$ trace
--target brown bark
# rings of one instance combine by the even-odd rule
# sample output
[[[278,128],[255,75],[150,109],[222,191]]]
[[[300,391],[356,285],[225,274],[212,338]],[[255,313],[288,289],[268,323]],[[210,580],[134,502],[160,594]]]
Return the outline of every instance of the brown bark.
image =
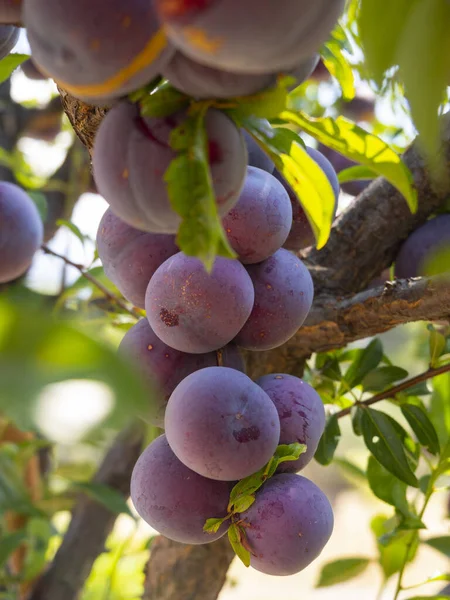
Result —
[[[157,538],[152,546],[143,600],[215,600],[219,594],[225,582],[228,567],[234,555],[226,536],[212,544],[197,546],[189,546],[181,545],[161,537]]]
[[[291,346],[297,355],[307,357],[314,352],[320,352],[342,347],[353,341],[381,333],[402,324],[419,321],[435,321],[448,319],[450,315],[450,278],[432,277],[388,282],[383,286],[367,290],[349,298],[340,300],[332,296],[323,296],[319,297],[307,319],[305,324],[287,344],[287,352]]]
[[[30,595],[29,600],[76,600],[87,578],[95,560],[104,550],[105,541],[114,526],[116,516],[104,506],[85,496],[81,496],[73,512],[71,523],[53,562]],[[131,427],[123,432],[114,443],[106,455],[93,481],[112,487],[127,497],[129,493],[130,478],[132,470],[141,452],[143,440],[143,427],[139,424]]]

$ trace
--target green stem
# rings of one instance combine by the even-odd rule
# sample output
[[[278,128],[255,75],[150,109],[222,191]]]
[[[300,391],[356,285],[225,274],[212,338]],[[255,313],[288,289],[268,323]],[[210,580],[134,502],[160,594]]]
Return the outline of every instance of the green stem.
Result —
[[[417,531],[413,531],[410,535],[410,538],[407,545],[405,553],[405,557],[399,574],[395,594],[393,600],[398,600],[400,594],[403,590],[402,582],[403,580],[412,546],[415,541],[417,535]],[[428,486],[423,506],[418,516],[420,520],[422,520],[426,509],[434,491],[434,483],[435,479],[432,473]]]

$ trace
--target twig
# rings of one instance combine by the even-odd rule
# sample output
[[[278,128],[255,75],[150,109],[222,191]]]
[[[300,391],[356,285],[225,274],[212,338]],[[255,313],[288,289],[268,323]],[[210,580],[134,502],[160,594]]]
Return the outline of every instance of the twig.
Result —
[[[138,319],[142,317],[141,311],[134,307],[130,307],[130,305],[112,292],[98,280],[87,271],[84,266],[76,263],[64,256],[54,251],[44,244],[41,248],[45,253],[61,259],[67,265],[71,266],[79,271],[82,276],[89,281],[96,287],[110,300],[119,306],[124,310]]]
[[[395,397],[396,394],[411,388],[427,380],[450,371],[450,363],[436,368],[431,368],[424,372],[382,392],[365,401],[356,403],[353,405],[336,413],[336,417],[339,419],[349,414],[354,406],[370,406],[381,401]]]

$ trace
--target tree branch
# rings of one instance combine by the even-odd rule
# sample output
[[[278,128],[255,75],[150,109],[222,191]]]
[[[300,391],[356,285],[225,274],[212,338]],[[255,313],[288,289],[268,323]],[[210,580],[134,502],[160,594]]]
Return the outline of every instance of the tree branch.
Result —
[[[349,298],[341,299],[324,295],[318,297],[304,325],[293,339],[287,343],[287,350],[292,347],[298,355],[307,357],[314,352],[320,352],[342,347],[353,341],[376,335],[399,325],[412,322],[445,320],[450,317],[450,278],[436,276],[429,278],[419,278],[407,280],[397,280],[378,287],[367,290]]]
[[[356,406],[364,406],[368,407],[381,401],[394,398],[397,394],[412,388],[417,385],[434,377],[445,373],[450,372],[450,363],[436,368],[431,368],[424,372],[384,391],[364,401],[356,403],[353,405],[334,414],[338,419],[350,414],[353,407]]]
[[[88,272],[83,265],[75,263],[66,257],[54,251],[44,244],[41,248],[45,253],[60,259],[66,264],[78,270],[83,277],[89,281],[96,287],[111,301],[133,316],[139,319],[143,316],[140,310],[130,305],[124,300],[112,292],[97,279]]]
[[[31,594],[29,600],[76,600],[89,574],[95,560],[104,550],[105,541],[114,526],[116,515],[112,513],[104,506],[85,496],[81,496],[73,512],[71,522],[53,561],[48,570],[42,577]],[[131,472],[142,450],[143,436],[143,428],[140,423],[132,426],[120,434],[106,455],[93,481],[109,486],[128,498]]]
[[[151,554],[151,560],[149,561],[143,600],[215,600],[219,594],[225,582],[227,570],[234,556],[234,552],[228,540],[228,536],[224,536],[219,540],[211,544],[192,546],[181,545],[159,536],[152,545]]]

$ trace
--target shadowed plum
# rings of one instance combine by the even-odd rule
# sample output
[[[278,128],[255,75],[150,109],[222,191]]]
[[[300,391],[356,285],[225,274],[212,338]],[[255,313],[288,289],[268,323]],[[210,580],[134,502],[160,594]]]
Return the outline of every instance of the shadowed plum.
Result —
[[[139,0],[95,0],[76,0],[23,0],[23,18],[32,51],[33,59],[41,70],[56,80],[63,88],[79,98],[95,103],[101,103],[126,94],[146,84],[159,74],[161,69],[171,57],[174,51],[162,31],[152,3]]]
[[[141,308],[145,308],[145,295],[148,284],[156,269],[166,260],[179,251],[175,243],[175,236],[171,235],[149,233],[134,229],[116,217],[109,208],[105,213],[100,223],[97,235],[97,244],[98,252],[107,276],[117,287],[127,300]]]
[[[261,263],[246,267],[255,288],[255,300],[253,309],[250,316],[242,329],[234,340],[238,345],[249,350],[269,350],[282,345],[294,335],[303,323],[312,305],[314,291],[312,279],[307,269],[299,258],[287,250],[281,249]]]
[[[210,367],[196,372],[184,379],[177,387],[169,399],[165,417],[165,428],[168,442],[176,455],[187,467],[208,478],[229,481],[234,481],[251,475],[264,466],[273,455],[278,445],[280,426],[278,415],[273,403],[265,392],[244,374],[236,370],[223,367]]]
[[[20,29],[16,27],[8,25],[0,25],[0,60],[6,57],[11,51],[15,46],[19,38]]]
[[[189,354],[175,350],[162,342],[153,331],[146,319],[141,319],[137,324],[127,331],[119,347],[119,353],[128,359],[133,367],[138,370],[143,379],[143,383],[156,392],[151,395],[151,402],[147,416],[150,423],[155,426],[164,427],[164,415],[166,406],[170,396],[176,387],[184,378],[197,370],[218,365],[221,359],[221,365],[245,372],[245,366],[242,357],[236,345],[230,344],[221,350],[221,357],[215,352],[211,352],[203,354]]]
[[[291,229],[288,238],[282,247],[296,252],[314,244],[315,240],[313,231],[305,213],[299,201],[292,188],[276,168],[273,175],[281,182],[288,194],[291,200],[293,215],[293,219]],[[327,158],[320,152],[313,148],[307,148],[308,154],[320,167],[326,175],[333,189],[335,196],[335,202],[334,215],[336,213],[340,187],[336,172]]]
[[[180,462],[167,443],[166,436],[162,435],[151,443],[141,455],[134,468],[131,480],[131,498],[138,513],[150,526],[169,539],[186,544],[203,544],[218,540],[226,531],[226,527],[222,527],[216,534],[203,533],[203,527],[207,519],[213,516],[226,516],[229,496],[229,484],[205,478],[192,471]]]
[[[281,464],[278,468],[278,472],[296,472],[304,468],[313,458],[325,427],[325,412],[322,400],[317,392],[308,384],[299,378],[285,374],[271,374],[259,378],[256,382],[268,395],[274,403],[280,419],[280,444],[288,444],[297,443],[306,444],[307,450],[295,461],[288,461]]]
[[[333,512],[329,501],[323,492],[311,481],[299,475],[286,473],[277,475],[268,480],[256,495],[256,502],[246,511],[240,515],[251,553],[251,566],[260,572],[271,575],[286,576],[300,572],[318,557],[332,534],[334,522]]]
[[[101,124],[94,143],[93,164],[94,176],[99,192],[110,205],[114,213],[124,221],[135,228],[156,233],[177,233],[181,219],[170,205],[164,174],[177,153],[168,145],[171,132],[187,118],[184,111],[162,119],[141,117],[137,106],[123,100],[110,110]],[[206,116],[206,127],[212,180],[220,215],[224,215],[233,207],[239,196],[246,174],[247,154],[242,135],[231,120],[222,112],[211,109]]]
[[[22,17],[22,0],[0,0],[0,23],[5,24],[13,23],[20,24]]]
[[[199,3],[185,0],[156,0],[155,4],[165,24],[166,31],[173,44],[193,59],[210,66],[236,72],[251,73],[264,73],[295,68],[300,62],[318,51],[331,32],[344,8],[345,0],[279,0],[275,3],[271,0],[203,0]]]
[[[292,224],[292,210],[289,196],[281,184],[270,174],[260,169],[253,167],[248,167],[246,180],[238,202],[223,219],[222,222],[231,246],[238,255],[238,259],[244,264],[251,264],[261,262],[278,250],[286,240]]]
[[[246,130],[242,129],[243,134],[248,153],[248,165],[254,167],[261,169],[271,174],[272,174],[275,168],[275,165],[271,158],[265,153],[251,135]],[[272,128],[267,120],[267,129]]]
[[[145,306],[150,325],[158,337],[168,345],[183,352],[194,353],[202,353],[216,350],[231,342],[249,317],[254,301],[254,289],[250,278],[245,269],[238,261],[219,257],[216,259],[211,273],[207,273],[203,265],[198,259],[187,256],[180,252],[163,263],[154,274],[147,289]]]
[[[358,166],[357,162],[353,161],[334,150],[322,144],[319,144],[319,150],[331,163],[337,174],[346,169],[353,167]],[[354,180],[356,181],[351,181],[341,184],[341,189],[346,193],[350,195],[357,196],[365,190],[369,186],[371,182],[366,180]]]
[[[5,283],[13,280],[24,274],[30,266],[34,255],[41,245],[43,237],[43,225],[36,207],[30,197],[20,188],[12,183],[0,182],[0,283]]]
[[[296,83],[294,87],[301,84],[312,72],[317,64],[319,57],[315,55],[305,60],[297,67],[287,72],[265,73],[256,74],[238,73],[206,66],[177,51],[170,61],[162,70],[162,75],[169,80],[172,85],[182,92],[192,97],[201,99],[212,98],[226,99],[241,96],[251,95],[276,85],[279,75],[286,74],[295,77]]]
[[[398,278],[406,278],[422,276],[450,271],[450,214],[443,214],[431,219],[413,232],[402,245],[395,261],[395,276]],[[437,264],[433,264],[433,271],[431,272],[427,263],[433,260],[434,257]]]

